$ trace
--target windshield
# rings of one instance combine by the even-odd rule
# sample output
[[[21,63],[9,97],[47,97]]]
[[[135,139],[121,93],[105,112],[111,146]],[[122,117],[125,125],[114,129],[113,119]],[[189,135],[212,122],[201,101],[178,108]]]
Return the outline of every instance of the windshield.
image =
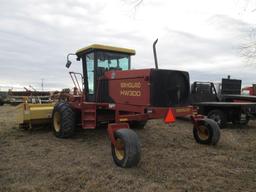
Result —
[[[97,54],[97,61],[98,67],[102,67],[106,69],[104,70],[127,70],[131,67],[129,66],[130,62],[130,55],[126,54],[119,53],[107,52],[99,51]]]

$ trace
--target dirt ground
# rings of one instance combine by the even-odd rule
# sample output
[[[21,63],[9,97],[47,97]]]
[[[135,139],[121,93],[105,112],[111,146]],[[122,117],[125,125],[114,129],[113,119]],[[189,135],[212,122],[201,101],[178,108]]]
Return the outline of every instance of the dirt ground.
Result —
[[[57,139],[52,133],[49,127],[28,131],[20,130],[15,122],[15,107],[3,106],[0,110],[0,192],[64,191],[71,192],[89,191],[98,192],[116,191],[123,192],[133,192],[140,191],[144,192],[187,191],[255,191],[256,185],[256,122],[250,122],[249,126],[232,128],[232,126],[221,130],[221,140],[217,146],[206,146],[197,144],[194,140],[192,134],[192,125],[188,122],[180,120],[173,125],[169,126],[164,124],[160,121],[152,121],[147,123],[145,129],[136,130],[141,140],[142,148],[142,157],[138,167],[127,169],[118,168],[112,161],[110,145],[105,129],[87,130],[81,132],[71,139]]]

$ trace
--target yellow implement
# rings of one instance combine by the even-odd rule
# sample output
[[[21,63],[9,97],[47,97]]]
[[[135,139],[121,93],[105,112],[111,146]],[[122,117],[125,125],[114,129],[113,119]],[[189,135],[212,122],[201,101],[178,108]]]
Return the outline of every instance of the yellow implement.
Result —
[[[17,121],[20,126],[20,127],[27,128],[32,128],[32,125],[36,124],[49,123],[50,123],[53,109],[54,105],[54,103],[38,104],[24,103],[22,103],[16,107],[17,115]]]

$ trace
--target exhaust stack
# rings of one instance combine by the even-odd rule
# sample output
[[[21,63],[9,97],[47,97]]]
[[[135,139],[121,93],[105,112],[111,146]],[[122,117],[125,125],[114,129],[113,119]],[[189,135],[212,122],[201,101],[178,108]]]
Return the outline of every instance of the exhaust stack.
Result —
[[[158,69],[158,63],[156,49],[156,45],[158,41],[158,39],[156,39],[153,44],[153,48],[154,58],[155,64],[155,68]]]

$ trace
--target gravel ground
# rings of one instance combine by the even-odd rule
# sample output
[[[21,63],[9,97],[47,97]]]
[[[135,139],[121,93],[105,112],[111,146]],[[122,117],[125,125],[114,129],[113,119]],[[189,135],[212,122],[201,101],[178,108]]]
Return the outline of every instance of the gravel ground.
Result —
[[[138,167],[127,169],[118,168],[112,161],[110,144],[105,129],[88,130],[80,131],[73,139],[59,139],[54,136],[48,126],[31,131],[20,130],[15,122],[15,107],[3,106],[0,110],[0,192],[9,192],[64,191],[70,192],[91,191],[95,192],[103,191],[136,192],[194,191],[255,191],[256,185],[256,125],[253,121],[244,127],[229,127],[221,130],[221,139],[217,146],[206,146],[197,144],[194,140],[192,134],[192,126],[190,122],[178,120],[174,125],[166,125],[159,121],[149,121],[144,129],[136,130],[140,138],[142,146],[142,157]]]

